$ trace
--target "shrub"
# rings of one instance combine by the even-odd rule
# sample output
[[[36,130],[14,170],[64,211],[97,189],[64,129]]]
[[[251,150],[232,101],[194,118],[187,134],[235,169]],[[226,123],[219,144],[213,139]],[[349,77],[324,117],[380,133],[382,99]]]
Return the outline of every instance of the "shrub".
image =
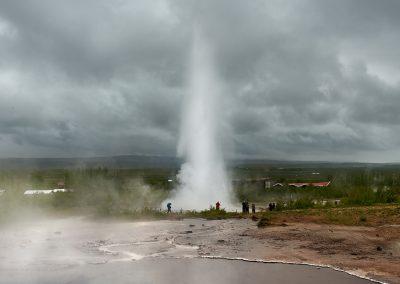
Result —
[[[385,190],[383,188],[379,188],[375,194],[375,202],[378,203],[393,203],[397,201],[397,197],[395,192],[393,189],[389,189]]]
[[[371,188],[361,187],[354,187],[352,188],[351,188],[346,199],[344,199],[344,202],[349,205],[372,205],[375,201],[376,200],[375,195],[372,189]]]
[[[271,217],[269,216],[264,216],[258,221],[257,226],[259,228],[261,228],[266,227],[271,225]]]
[[[300,198],[294,201],[290,202],[288,207],[291,209],[305,209],[314,207],[314,204],[311,198],[305,197],[301,198]]]
[[[367,221],[367,217],[364,215],[362,215],[359,217],[359,221],[362,222],[366,222]]]
[[[227,211],[226,213],[225,209],[220,209],[218,210],[216,209],[212,206],[211,205],[209,210],[204,210],[199,213],[200,217],[202,217],[208,219],[220,219],[227,218]]]
[[[63,208],[74,207],[76,202],[75,197],[76,197],[73,192],[55,192],[57,193],[53,193],[52,199],[52,203],[53,207],[58,208]]]

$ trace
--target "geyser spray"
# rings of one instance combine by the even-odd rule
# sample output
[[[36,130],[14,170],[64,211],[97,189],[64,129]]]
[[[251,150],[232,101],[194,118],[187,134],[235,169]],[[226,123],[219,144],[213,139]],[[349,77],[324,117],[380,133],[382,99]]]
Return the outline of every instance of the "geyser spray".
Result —
[[[189,86],[185,99],[181,126],[180,139],[178,147],[178,155],[185,160],[178,177],[180,183],[173,201],[174,208],[193,209],[205,209],[219,201],[226,208],[231,206],[230,197],[231,186],[228,179],[218,138],[221,133],[221,105],[221,90],[219,80],[214,67],[213,53],[207,41],[198,28],[194,33],[190,67]]]

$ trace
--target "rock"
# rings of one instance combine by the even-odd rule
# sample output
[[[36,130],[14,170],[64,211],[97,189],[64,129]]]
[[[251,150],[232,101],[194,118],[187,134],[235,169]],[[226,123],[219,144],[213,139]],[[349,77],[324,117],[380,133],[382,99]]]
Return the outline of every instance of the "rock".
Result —
[[[189,230],[188,230],[183,233],[188,234],[193,233],[193,231]]]
[[[264,217],[260,219],[257,224],[257,227],[260,228],[266,227],[271,225],[271,221],[269,217]]]
[[[377,246],[376,250],[377,248],[377,251],[382,251],[384,249],[380,246]]]
[[[195,225],[194,224],[190,224],[189,227],[195,227]]]
[[[217,240],[218,243],[225,243],[225,240],[221,239]]]

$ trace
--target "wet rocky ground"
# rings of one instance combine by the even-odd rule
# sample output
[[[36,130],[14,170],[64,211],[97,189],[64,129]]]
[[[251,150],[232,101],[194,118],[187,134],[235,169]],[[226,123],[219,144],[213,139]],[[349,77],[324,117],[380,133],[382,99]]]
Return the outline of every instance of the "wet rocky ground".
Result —
[[[248,219],[234,220],[213,220],[189,219],[178,221],[160,221],[142,222],[94,220],[82,217],[71,217],[67,218],[37,218],[0,225],[0,283],[169,283],[211,283],[217,281],[221,283],[243,283],[249,281],[253,283],[331,283],[366,283],[370,281],[331,269],[311,266],[243,261],[238,259],[297,262],[302,263],[331,264],[322,257],[326,240],[310,239],[310,243],[306,242],[306,237],[297,231],[308,232],[304,228],[288,226],[263,229],[257,229],[254,222]],[[355,269],[347,269],[369,277],[379,275]],[[394,262],[398,261],[397,256],[392,255]],[[286,235],[278,229],[285,229]],[[291,231],[298,232],[290,236]],[[393,282],[397,280],[386,278]],[[306,247],[311,244],[315,246]]]

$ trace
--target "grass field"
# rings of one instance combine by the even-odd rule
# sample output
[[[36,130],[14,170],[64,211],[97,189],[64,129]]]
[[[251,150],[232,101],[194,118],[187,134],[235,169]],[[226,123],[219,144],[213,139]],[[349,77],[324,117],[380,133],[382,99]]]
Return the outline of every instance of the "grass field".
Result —
[[[269,202],[275,202],[278,210],[271,212],[258,212],[254,219],[268,218],[267,224],[304,221],[350,225],[373,225],[399,222],[400,178],[400,167],[396,165],[354,165],[350,166],[333,164],[304,164],[271,166],[259,164],[249,165],[241,165],[229,169],[233,181],[233,196],[239,205],[244,199],[256,204],[259,211],[261,206],[265,210]],[[176,212],[168,215],[161,206],[162,202],[170,197],[178,182],[176,178],[177,168],[151,169],[124,169],[88,168],[83,169],[7,170],[0,171],[0,189],[7,190],[0,195],[0,219],[6,218],[10,213],[33,208],[39,208],[57,214],[64,211],[69,214],[80,213],[104,217],[147,218],[201,218],[212,219],[235,218],[247,218],[248,216],[240,213],[214,209],[197,212]],[[287,187],[266,189],[261,181],[265,178],[283,183],[298,182],[332,181],[330,186],[325,188],[295,188]],[[54,189],[61,180],[73,192],[53,194],[49,196],[24,196],[25,189]],[[214,204],[216,200],[210,200],[210,204]]]

